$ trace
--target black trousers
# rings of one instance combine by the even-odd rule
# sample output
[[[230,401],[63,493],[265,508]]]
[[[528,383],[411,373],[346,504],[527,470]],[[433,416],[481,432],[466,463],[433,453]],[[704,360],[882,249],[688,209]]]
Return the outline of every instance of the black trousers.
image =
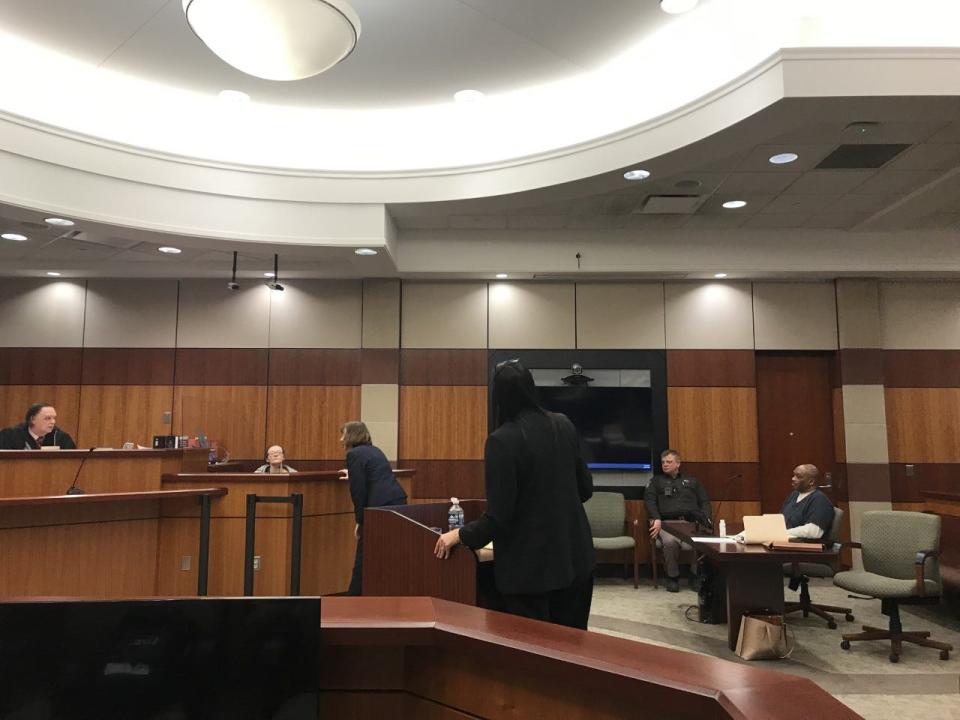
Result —
[[[586,630],[592,602],[593,580],[592,575],[585,580],[577,582],[568,587],[543,593],[531,594],[503,594],[504,609],[508,613],[570,627]]]
[[[351,596],[358,596],[362,595],[362,577],[363,555],[363,526],[360,524],[359,533],[360,537],[357,541],[355,560],[352,572],[351,579],[347,594]],[[405,505],[407,501],[406,498],[390,503],[386,506],[401,505]]]

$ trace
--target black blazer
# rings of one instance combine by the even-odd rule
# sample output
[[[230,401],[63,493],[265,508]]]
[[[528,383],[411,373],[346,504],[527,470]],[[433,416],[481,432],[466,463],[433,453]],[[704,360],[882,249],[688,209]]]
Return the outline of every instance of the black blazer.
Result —
[[[0,449],[7,450],[37,449],[37,445],[24,423],[0,430]],[[53,430],[45,436],[43,442],[43,446],[58,446],[64,449],[77,449],[71,436],[55,425]]]
[[[407,498],[403,489],[396,480],[389,462],[381,450],[371,445],[358,445],[348,451],[346,459],[350,489],[355,511],[356,522],[362,525],[364,508],[404,504]]]
[[[589,577],[593,570],[594,558],[591,530],[582,504],[592,496],[592,478],[581,457],[576,430],[570,420],[562,414],[526,412],[494,431],[487,439],[485,449],[485,476],[488,510],[478,519],[464,526],[460,533],[461,541],[469,547],[478,548],[494,540],[494,572],[498,590],[508,594],[535,594],[568,587]]]

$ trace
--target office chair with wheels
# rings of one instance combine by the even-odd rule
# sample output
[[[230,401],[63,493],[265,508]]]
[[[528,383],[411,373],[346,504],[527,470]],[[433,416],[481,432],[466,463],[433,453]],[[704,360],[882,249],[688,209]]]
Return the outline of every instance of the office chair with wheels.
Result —
[[[627,527],[624,495],[619,493],[594,492],[592,498],[583,505],[590,525],[595,550],[603,552],[633,550],[633,567],[634,587],[638,588],[639,543],[637,535],[638,523],[635,519]]]
[[[914,604],[938,601],[941,591],[938,563],[941,519],[937,515],[915,512],[889,511],[864,512],[861,528],[861,542],[849,545],[862,550],[863,569],[836,573],[833,584],[857,594],[869,595],[881,600],[882,613],[890,618],[888,629],[863,626],[863,633],[843,634],[841,648],[849,650],[852,642],[864,640],[891,640],[890,662],[899,662],[903,642],[940,649],[940,659],[947,660],[953,647],[949,644],[929,639],[929,631],[906,631],[902,629],[899,613],[900,603]]]
[[[799,586],[800,594],[799,601],[786,602],[784,613],[802,612],[805,618],[811,613],[827,621],[828,629],[835,629],[837,625],[831,613],[843,613],[847,621],[855,620],[851,608],[813,603],[809,593],[809,577],[831,578],[836,574],[837,568],[831,564],[800,562],[794,563],[784,563],[784,574],[791,578],[790,588],[796,590]],[[824,542],[829,545],[838,545],[844,513],[842,509],[835,507],[833,521]]]

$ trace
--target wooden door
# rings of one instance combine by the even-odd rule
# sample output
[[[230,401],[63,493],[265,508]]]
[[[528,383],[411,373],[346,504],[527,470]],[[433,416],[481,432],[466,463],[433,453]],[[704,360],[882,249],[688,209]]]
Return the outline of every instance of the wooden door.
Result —
[[[831,371],[835,360],[835,353],[757,353],[757,392],[762,513],[778,512],[791,489],[790,482],[793,468],[802,463],[813,463],[821,470],[820,485],[830,484],[826,476],[837,477],[834,445]],[[833,499],[832,491],[828,489],[827,494]]]

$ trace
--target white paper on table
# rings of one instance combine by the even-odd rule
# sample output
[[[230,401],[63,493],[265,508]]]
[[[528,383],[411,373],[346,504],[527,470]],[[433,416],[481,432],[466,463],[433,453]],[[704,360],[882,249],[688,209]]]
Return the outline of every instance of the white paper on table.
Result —
[[[715,544],[735,542],[735,538],[731,537],[701,536],[694,536],[690,539],[695,542],[708,543],[717,543]]]

